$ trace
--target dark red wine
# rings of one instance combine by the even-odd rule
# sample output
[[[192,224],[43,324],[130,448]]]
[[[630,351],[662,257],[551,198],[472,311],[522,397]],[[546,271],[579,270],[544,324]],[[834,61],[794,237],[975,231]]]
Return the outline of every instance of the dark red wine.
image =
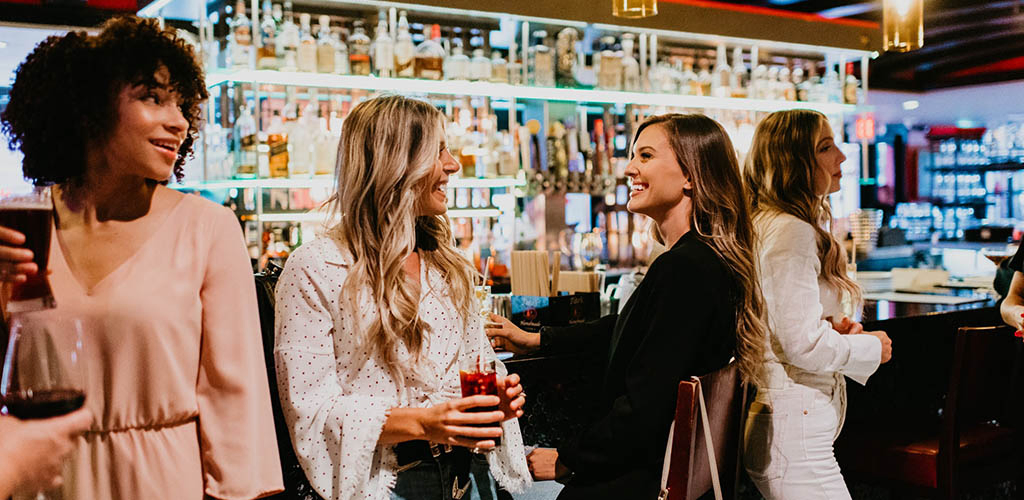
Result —
[[[28,391],[16,392],[3,397],[2,402],[7,414],[22,419],[40,419],[64,415],[72,412],[82,407],[85,400],[85,395],[83,391],[70,389],[56,389],[54,390]]]

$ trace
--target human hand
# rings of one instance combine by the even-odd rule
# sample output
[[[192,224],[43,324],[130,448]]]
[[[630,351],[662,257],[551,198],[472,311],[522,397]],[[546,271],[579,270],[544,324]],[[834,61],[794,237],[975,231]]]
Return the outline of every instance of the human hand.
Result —
[[[863,325],[859,322],[852,321],[849,317],[844,317],[838,322],[832,321],[833,328],[840,334],[848,335],[859,334],[863,333]]]
[[[25,282],[29,276],[34,274],[38,271],[38,267],[33,261],[33,251],[20,246],[25,244],[26,238],[24,234],[12,229],[0,226],[0,281],[15,283]]]
[[[65,457],[76,447],[76,437],[89,428],[94,418],[88,409],[83,408],[69,414],[57,417],[37,420],[22,420],[8,416],[0,416],[0,462],[5,464],[0,473],[0,497],[6,497],[5,489],[9,492],[22,492],[30,494],[59,487],[63,483],[62,468]]]
[[[558,461],[558,450],[550,448],[535,448],[527,457],[528,467],[535,481],[556,480],[570,475],[570,470]]]
[[[501,402],[499,406],[504,415],[503,420],[507,420],[520,417],[524,414],[523,409],[525,402],[525,393],[520,382],[520,377],[516,374],[511,374],[498,381],[498,391]]]
[[[881,358],[880,364],[883,364],[891,360],[892,354],[892,342],[891,340],[884,331],[865,331],[864,334],[875,336],[879,339],[882,345]]]
[[[497,314],[491,313],[489,318],[490,322],[485,327],[485,333],[491,340],[493,346],[496,339],[505,339],[504,347],[511,352],[518,354],[524,354],[536,351],[540,346],[540,335],[536,333],[529,333],[524,331],[515,325],[508,319]]]
[[[501,398],[493,395],[476,395],[453,400],[426,408],[419,420],[423,431],[424,438],[430,442],[485,450],[495,448],[495,439],[502,436],[502,428],[497,424],[505,418],[505,414],[497,408],[501,403]],[[470,410],[474,408],[481,408],[477,413]],[[484,425],[479,428],[473,425]],[[495,409],[487,412],[490,407]]]

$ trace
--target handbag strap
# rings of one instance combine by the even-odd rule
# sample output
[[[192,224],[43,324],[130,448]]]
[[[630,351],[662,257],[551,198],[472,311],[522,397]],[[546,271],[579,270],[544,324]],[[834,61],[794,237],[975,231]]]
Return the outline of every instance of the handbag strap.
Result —
[[[710,467],[713,488],[716,500],[723,500],[717,462],[715,454],[709,420],[704,399],[702,386],[699,379],[694,377],[697,386],[699,402],[699,409],[704,433],[708,460]],[[658,500],[667,500],[669,492],[668,485],[668,480],[671,464],[671,453],[675,427],[674,419],[669,430],[660,485],[661,486]]]
[[[715,454],[710,426],[709,417],[706,408],[702,385],[700,383],[699,379],[696,379],[699,398],[700,411],[702,418],[707,453],[712,479],[712,483],[716,500],[723,500],[720,481],[718,473],[718,466]]]

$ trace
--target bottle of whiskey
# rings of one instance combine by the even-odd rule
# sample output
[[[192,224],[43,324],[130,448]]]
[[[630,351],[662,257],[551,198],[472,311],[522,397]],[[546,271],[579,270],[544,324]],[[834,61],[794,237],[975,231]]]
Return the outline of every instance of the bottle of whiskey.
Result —
[[[278,64],[276,50],[276,36],[278,27],[273,15],[273,8],[270,0],[264,0],[263,5],[263,18],[260,23],[261,45],[258,51],[258,67],[261,69],[278,69]]]
[[[401,11],[399,16],[398,27],[398,31],[396,36],[394,52],[394,60],[395,72],[397,76],[410,78],[415,76],[414,61],[414,57],[415,49],[409,29],[409,25],[405,11]]]
[[[378,24],[376,28],[375,38],[373,43],[374,67],[377,76],[382,77],[390,77],[394,76],[395,70],[395,43],[391,36],[388,28],[387,19],[385,11],[381,10],[379,14]]]
[[[623,75],[623,90],[633,92],[637,92],[642,91],[642,84],[641,84],[639,63],[633,55],[635,35],[628,33],[622,35],[622,41],[621,43],[623,55],[621,60]]]
[[[279,68],[283,71],[298,71],[298,60],[297,56],[300,39],[299,28],[294,22],[294,18],[291,0],[287,0],[284,4],[284,14],[283,21],[280,26],[280,31],[277,37],[281,44],[281,49],[278,55],[281,59]]]
[[[336,44],[332,38],[329,25],[330,17],[327,15],[320,15],[319,19],[317,35],[317,72],[330,74],[335,72],[335,65],[336,59],[335,55],[336,49]]]
[[[366,76],[371,74],[372,67],[370,58],[371,46],[371,40],[365,31],[362,20],[357,20],[354,24],[354,31],[348,40],[348,44],[350,64],[350,70],[353,75],[361,75]]]
[[[234,178],[255,178],[258,174],[258,127],[254,117],[252,105],[246,105],[236,121],[234,135],[237,141],[235,146],[236,156]]]
[[[236,3],[235,10],[235,15],[231,24],[232,32],[229,42],[229,54],[231,58],[231,66],[235,68],[251,68],[253,64],[252,26],[250,20],[246,15],[245,4],[244,0],[240,0]]]
[[[317,72],[317,46],[316,41],[311,32],[311,15],[303,12],[300,16],[300,43],[298,49],[298,70],[305,72]]]
[[[442,80],[444,76],[443,70],[446,53],[440,42],[441,35],[439,25],[435,24],[424,31],[425,39],[416,47],[414,64],[416,76],[420,78],[435,80]]]
[[[712,95],[715,97],[730,97],[732,93],[731,88],[732,70],[727,61],[727,56],[725,44],[719,44],[717,51],[717,61],[713,72],[712,85]]]

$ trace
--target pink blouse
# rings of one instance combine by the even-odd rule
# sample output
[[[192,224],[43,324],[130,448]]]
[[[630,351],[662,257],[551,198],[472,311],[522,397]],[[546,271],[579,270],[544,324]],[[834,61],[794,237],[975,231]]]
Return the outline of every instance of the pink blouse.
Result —
[[[96,419],[72,458],[67,497],[80,500],[133,499],[161,499],[200,500],[206,495],[220,499],[254,499],[283,489],[261,343],[259,319],[252,275],[239,224],[231,212],[197,196],[183,195],[163,224],[135,254],[90,289],[83,286],[71,272],[54,230],[49,263],[57,310],[25,314],[24,320],[52,326],[51,335],[62,335],[61,318],[76,318],[81,322],[86,373],[86,404]]]

